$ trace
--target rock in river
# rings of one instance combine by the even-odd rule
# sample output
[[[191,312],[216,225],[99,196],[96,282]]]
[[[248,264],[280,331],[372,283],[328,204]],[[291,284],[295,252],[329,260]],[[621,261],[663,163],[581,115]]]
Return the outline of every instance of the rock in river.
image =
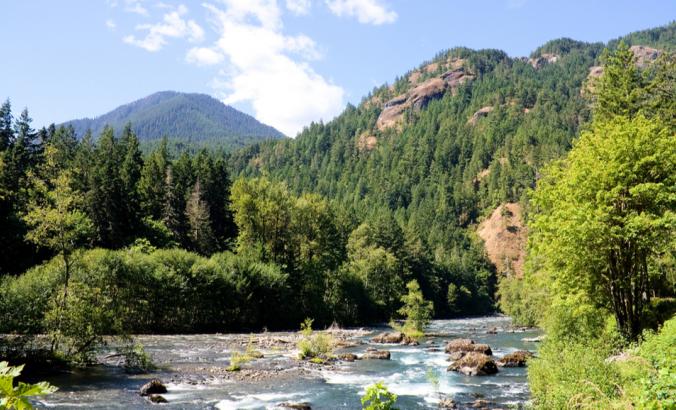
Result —
[[[476,352],[470,352],[449,366],[447,370],[459,372],[466,375],[473,376],[491,375],[497,373],[498,371],[496,363],[488,356],[482,353]]]
[[[344,361],[350,362],[354,362],[355,360],[359,360],[359,358],[356,354],[352,353],[346,353],[338,355],[338,359]]]
[[[284,402],[277,405],[277,407],[286,409],[303,410],[311,410],[311,405],[308,403],[303,402],[301,403]]]
[[[157,394],[152,394],[148,396],[148,398],[152,403],[159,404],[164,404],[169,402],[162,396]]]
[[[396,344],[404,342],[405,335],[401,332],[386,332],[378,335],[372,338],[372,341],[376,343],[387,343]]]
[[[478,352],[487,355],[492,355],[492,351],[490,347],[486,344],[478,344],[473,341],[475,340],[467,339],[455,339],[448,342],[445,349],[445,353],[462,352]]]
[[[502,358],[497,361],[497,365],[503,367],[525,367],[527,360],[533,356],[533,354],[527,351],[520,350],[510,353],[506,355]]]
[[[378,350],[372,349],[374,350],[367,350],[362,357],[362,359],[369,360],[369,359],[390,360],[391,355],[389,351],[383,350]]]
[[[164,385],[161,380],[157,379],[153,379],[145,384],[140,388],[139,392],[141,396],[146,396],[156,394],[160,394],[167,393],[167,389]]]

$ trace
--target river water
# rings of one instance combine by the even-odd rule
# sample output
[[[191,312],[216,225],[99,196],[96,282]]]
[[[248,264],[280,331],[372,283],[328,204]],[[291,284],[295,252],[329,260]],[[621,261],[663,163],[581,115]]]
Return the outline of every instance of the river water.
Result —
[[[154,376],[164,381],[169,391],[162,396],[170,402],[159,407],[170,409],[272,409],[282,402],[309,402],[313,409],[360,409],[360,397],[367,386],[382,380],[390,391],[398,395],[397,407],[401,409],[435,409],[441,397],[451,398],[463,408],[479,399],[488,401],[491,407],[521,407],[529,396],[525,368],[500,368],[498,375],[473,377],[445,371],[449,364],[443,348],[447,340],[458,337],[472,338],[478,343],[489,343],[496,359],[515,350],[536,350],[536,343],[522,340],[539,335],[537,330],[514,330],[508,317],[494,316],[478,318],[433,321],[427,331],[434,336],[423,338],[419,346],[363,344],[342,351],[362,353],[369,347],[390,350],[392,360],[362,360],[300,370],[292,352],[279,349],[262,350],[266,357],[251,364],[283,373],[286,368],[295,367],[303,372],[292,372],[285,376],[242,381],[208,375],[210,371],[226,368],[231,352],[226,346],[231,335],[180,335],[144,336],[138,337],[160,369],[149,375],[128,375],[116,366],[99,366],[53,377],[49,381],[59,387],[59,391],[36,403],[38,407],[61,409],[103,409],[114,408],[137,409],[158,407],[137,394],[139,387]],[[367,328],[356,339],[368,342],[372,336],[387,328]],[[430,374],[436,374],[439,383],[433,383]]]

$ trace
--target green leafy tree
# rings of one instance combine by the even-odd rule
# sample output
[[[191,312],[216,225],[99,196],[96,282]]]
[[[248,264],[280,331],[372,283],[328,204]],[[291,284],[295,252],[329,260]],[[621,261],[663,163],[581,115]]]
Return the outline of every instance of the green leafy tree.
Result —
[[[408,293],[402,296],[401,300],[404,304],[397,312],[406,319],[402,329],[407,336],[416,338],[423,336],[425,327],[429,324],[432,317],[433,311],[433,303],[424,299],[423,294],[417,281],[412,279],[406,286]]]
[[[20,376],[24,366],[22,365],[14,367],[10,366],[8,362],[2,361],[0,364],[0,409],[13,410],[29,410],[34,409],[28,398],[32,397],[47,395],[55,392],[58,389],[46,382],[42,382],[31,384],[20,382],[14,387],[14,379]]]
[[[546,260],[544,269],[554,276],[559,294],[574,293],[576,289],[582,289],[598,304],[610,307],[616,318],[618,327],[628,339],[635,339],[641,332],[643,310],[657,286],[652,277],[650,267],[656,257],[674,248],[676,235],[676,173],[676,146],[673,134],[660,123],[638,115],[631,119],[619,116],[607,121],[597,121],[591,131],[583,133],[565,162],[557,162],[548,167],[533,196],[532,203],[536,212],[532,220],[532,251],[540,255]]]
[[[65,171],[52,180],[53,189],[49,189],[44,182],[36,179],[36,189],[38,193],[38,199],[31,203],[28,211],[24,218],[29,228],[26,239],[42,247],[47,247],[61,256],[64,265],[63,278],[63,294],[61,300],[60,310],[66,309],[72,262],[71,257],[74,251],[81,245],[87,242],[93,233],[93,226],[90,220],[84,212],[80,210],[79,194],[71,188],[71,177],[68,171]],[[57,324],[57,329],[60,328],[60,315]]]

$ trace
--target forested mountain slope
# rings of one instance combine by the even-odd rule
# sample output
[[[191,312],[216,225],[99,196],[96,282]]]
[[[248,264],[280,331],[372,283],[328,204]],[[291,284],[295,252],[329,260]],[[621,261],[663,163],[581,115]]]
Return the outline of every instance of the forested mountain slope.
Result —
[[[296,139],[262,143],[240,150],[233,158],[236,171],[245,176],[265,175],[287,183],[295,193],[315,192],[332,199],[342,208],[350,211],[356,221],[368,221],[385,214],[394,217],[407,234],[419,241],[420,247],[432,260],[458,269],[467,275],[482,271],[485,262],[483,246],[476,238],[477,225],[503,203],[525,204],[527,189],[533,186],[543,165],[567,152],[580,130],[590,121],[592,100],[586,89],[594,76],[593,68],[599,66],[604,44],[561,39],[548,42],[533,52],[529,58],[511,58],[503,51],[456,48],[441,53],[387,85],[375,89],[357,106],[350,106],[332,122],[309,125]],[[643,46],[633,48],[638,58],[655,59],[660,52],[673,49],[676,23],[667,26],[630,34],[622,39],[629,45]],[[619,41],[613,40],[607,47],[615,47]]]
[[[207,95],[194,93],[182,93],[170,91],[156,93],[131,103],[123,105],[110,112],[92,119],[87,118],[69,121],[63,125],[73,125],[78,136],[82,137],[88,129],[98,136],[106,125],[111,125],[116,132],[120,132],[127,123],[131,123],[134,131],[141,141],[157,140],[165,137],[186,144],[193,142],[204,142],[210,145],[233,147],[241,147],[249,143],[267,139],[280,138],[284,135],[272,127],[261,123],[254,118],[231,107]]]

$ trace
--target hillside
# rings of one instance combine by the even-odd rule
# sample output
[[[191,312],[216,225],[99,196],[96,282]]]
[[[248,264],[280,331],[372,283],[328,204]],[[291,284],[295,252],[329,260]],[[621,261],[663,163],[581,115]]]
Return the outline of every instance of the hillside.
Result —
[[[287,183],[293,192],[315,192],[330,198],[359,221],[368,221],[381,214],[390,214],[406,232],[415,232],[421,239],[421,249],[438,262],[462,271],[466,275],[478,274],[486,260],[484,246],[477,234],[478,226],[505,203],[527,205],[526,191],[533,186],[543,165],[567,152],[581,129],[590,121],[592,100],[583,90],[593,78],[592,68],[598,69],[603,50],[619,43],[585,43],[565,38],[546,43],[528,57],[512,58],[502,51],[457,48],[445,51],[366,96],[358,106],[350,106],[336,119],[326,124],[311,124],[294,140],[260,143],[242,150],[234,156],[235,171],[246,176],[265,175]],[[636,52],[656,49],[673,50],[676,23],[667,26],[628,35],[624,39]],[[450,278],[437,278],[439,288],[444,289]],[[656,58],[657,54],[644,53],[647,58]],[[511,235],[497,235],[509,239]]]
[[[129,121],[141,142],[153,141],[164,137],[184,143],[198,143],[221,146],[240,147],[249,143],[267,139],[282,138],[283,134],[271,127],[261,123],[254,118],[231,107],[210,96],[202,94],[166,91],[156,93],[131,103],[123,105],[107,113],[92,119],[87,118],[69,121],[63,125],[72,125],[80,137],[90,128],[94,136],[100,134],[105,125],[111,125],[118,133]]]

